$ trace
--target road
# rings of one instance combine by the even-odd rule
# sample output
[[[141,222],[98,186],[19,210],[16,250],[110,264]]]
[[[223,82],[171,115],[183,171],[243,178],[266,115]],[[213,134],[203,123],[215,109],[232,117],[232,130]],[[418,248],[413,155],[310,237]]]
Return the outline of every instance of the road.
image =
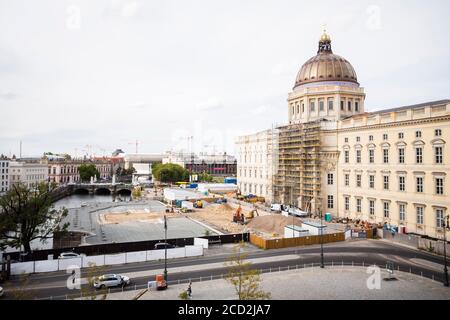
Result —
[[[437,281],[443,281],[443,272],[442,257],[392,244],[385,241],[367,240],[354,240],[324,245],[325,264],[368,265],[376,264],[384,267],[388,261],[394,262],[395,269],[419,274]],[[246,254],[246,259],[254,260],[253,267],[263,269],[267,272],[272,269],[303,267],[313,264],[317,266],[320,262],[320,245],[313,246],[250,252]],[[195,281],[212,277],[218,278],[227,273],[227,268],[224,263],[229,259],[231,253],[202,257],[177,259],[168,261],[169,284],[188,279]],[[63,299],[67,296],[80,296],[79,290],[69,290],[66,286],[66,282],[69,275],[62,271],[48,273],[36,274],[31,275],[26,285],[27,292],[31,298],[38,299],[46,298]],[[149,280],[153,280],[155,275],[161,273],[165,261],[128,264],[124,265],[108,266],[107,272],[125,275],[131,275],[132,284],[123,290],[132,290],[136,287],[145,287]],[[3,285],[6,292],[11,288],[23,286],[19,277],[14,277]],[[121,288],[110,291],[122,290]]]

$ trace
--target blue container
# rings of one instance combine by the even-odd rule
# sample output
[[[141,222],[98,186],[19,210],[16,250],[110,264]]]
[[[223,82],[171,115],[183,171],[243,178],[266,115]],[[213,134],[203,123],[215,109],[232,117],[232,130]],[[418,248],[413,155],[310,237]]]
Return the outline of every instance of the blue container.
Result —
[[[193,189],[198,188],[198,184],[196,183],[192,183],[188,185],[187,188],[192,188]]]
[[[326,213],[325,216],[325,221],[330,222],[332,221],[332,218],[331,213]]]
[[[229,177],[231,178],[226,178],[224,179],[224,183],[231,184],[237,184],[237,178]]]

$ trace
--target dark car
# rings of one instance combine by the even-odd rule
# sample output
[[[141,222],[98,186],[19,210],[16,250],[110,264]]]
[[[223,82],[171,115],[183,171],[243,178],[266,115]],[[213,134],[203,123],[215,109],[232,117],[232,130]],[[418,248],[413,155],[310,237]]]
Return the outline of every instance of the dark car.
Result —
[[[159,243],[155,244],[154,248],[155,250],[162,249],[170,249],[175,248],[175,246],[171,244],[167,243]]]

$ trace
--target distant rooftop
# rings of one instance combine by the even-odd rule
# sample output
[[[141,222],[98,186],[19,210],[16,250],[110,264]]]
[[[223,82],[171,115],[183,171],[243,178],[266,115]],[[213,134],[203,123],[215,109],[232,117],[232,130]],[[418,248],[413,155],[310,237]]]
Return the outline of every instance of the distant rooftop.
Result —
[[[414,109],[429,106],[443,105],[444,104],[450,103],[450,102],[449,98],[445,100],[441,100],[429,102],[427,102],[419,104],[405,106],[394,108],[377,110],[369,113],[373,114],[388,113],[410,109]]]

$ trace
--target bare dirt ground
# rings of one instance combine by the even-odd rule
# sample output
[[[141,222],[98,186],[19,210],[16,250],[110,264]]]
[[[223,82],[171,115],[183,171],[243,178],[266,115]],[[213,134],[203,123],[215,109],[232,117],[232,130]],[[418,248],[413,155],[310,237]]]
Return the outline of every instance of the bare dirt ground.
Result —
[[[274,237],[280,237],[284,236],[284,226],[289,225],[295,224],[293,225],[301,226],[301,221],[297,218],[287,217],[280,215],[270,215],[268,216],[258,216],[251,220],[247,226],[250,229],[259,232],[265,233]]]
[[[188,214],[188,216],[196,220],[209,224],[214,227],[230,233],[240,233],[244,231],[244,226],[232,222],[233,218],[233,215],[236,210],[228,204],[224,204],[216,205],[209,205],[202,209],[197,209],[193,212]]]
[[[275,215],[256,216],[247,224],[245,226],[232,222],[234,213],[236,212],[236,208],[228,204],[222,204],[220,205],[209,205],[203,209],[199,209],[192,213],[188,214],[188,216],[230,233],[239,233],[252,230],[258,232],[263,233],[269,236],[279,237],[284,235],[284,229],[285,225],[292,225],[293,221],[292,217],[286,217],[279,215]],[[295,225],[301,226],[301,221],[295,217],[294,222]],[[247,212],[244,208],[242,212],[247,213]]]
[[[104,213],[99,215],[99,222],[102,224],[117,224],[126,222],[137,221],[142,221],[149,222],[160,223],[163,218],[163,214],[160,212],[148,212],[141,210],[128,210],[123,213]],[[166,213],[167,218],[172,218],[178,215],[174,213]]]

